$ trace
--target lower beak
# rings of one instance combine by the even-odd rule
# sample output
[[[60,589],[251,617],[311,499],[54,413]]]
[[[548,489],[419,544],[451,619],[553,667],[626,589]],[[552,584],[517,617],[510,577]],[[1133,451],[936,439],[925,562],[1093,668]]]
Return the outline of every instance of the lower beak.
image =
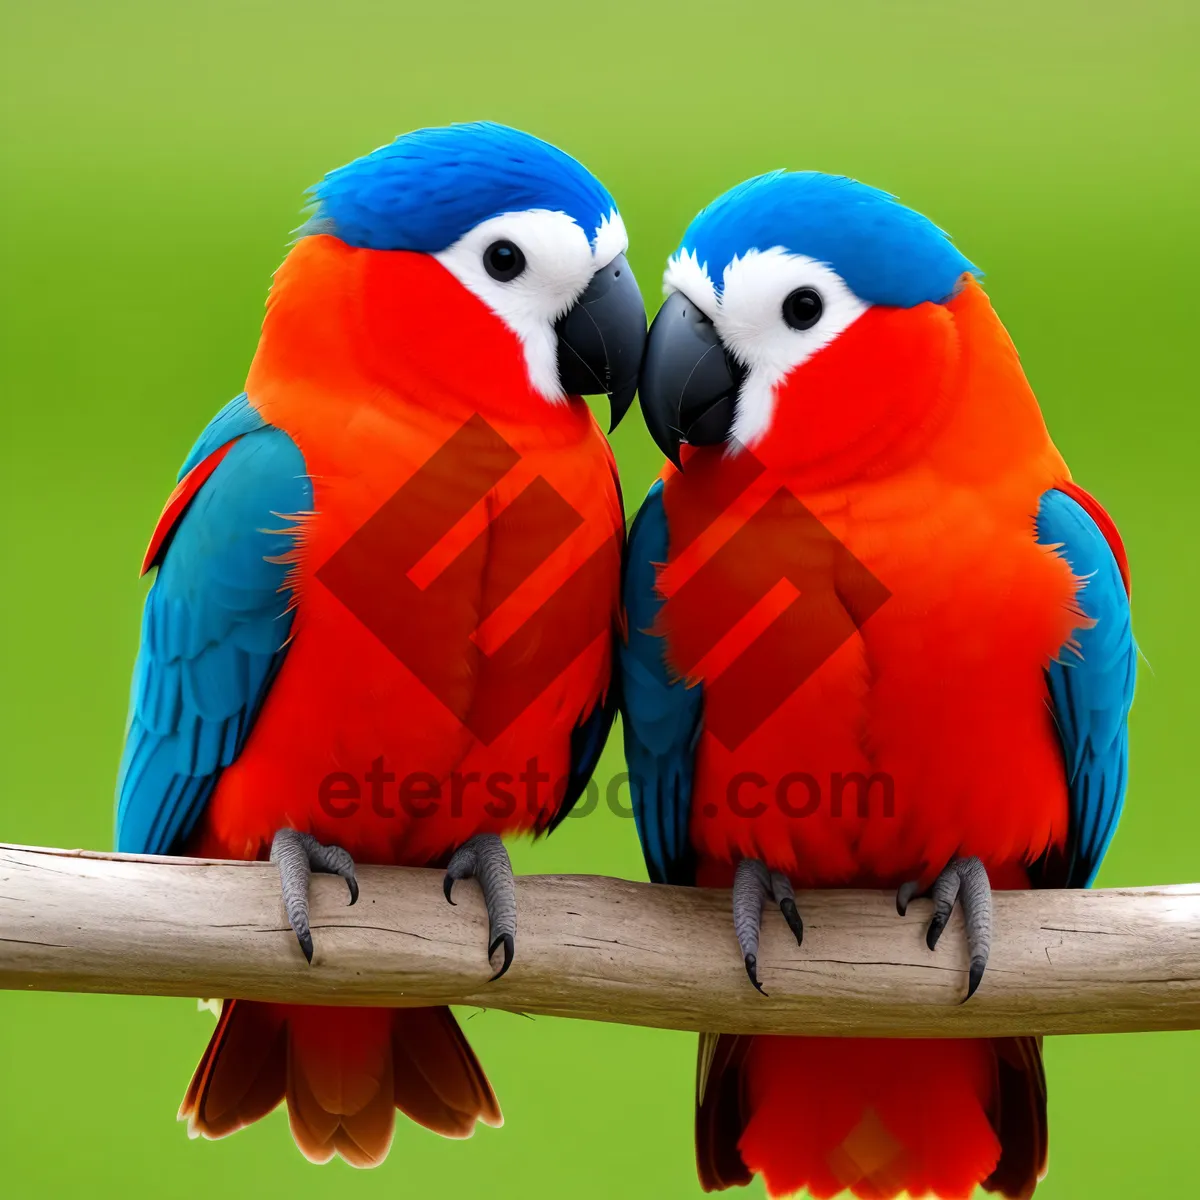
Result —
[[[678,291],[667,298],[651,326],[644,356],[640,384],[640,401],[647,427],[658,446],[675,465],[679,467],[681,442],[697,445],[721,445],[729,436],[735,415],[737,395],[743,372],[727,354],[710,319]]]
[[[568,394],[606,394],[610,397],[611,414],[610,433],[618,425],[632,404],[638,385],[638,374],[647,337],[645,307],[638,287],[625,255],[621,254],[594,275],[587,288],[575,304],[557,323],[559,376],[562,389]]]

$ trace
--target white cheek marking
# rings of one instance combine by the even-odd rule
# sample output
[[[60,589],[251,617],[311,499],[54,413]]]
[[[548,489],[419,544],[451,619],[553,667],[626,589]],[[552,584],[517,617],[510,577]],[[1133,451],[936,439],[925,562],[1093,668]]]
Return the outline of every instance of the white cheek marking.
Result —
[[[663,285],[664,294],[680,291],[711,320],[715,320],[718,309],[716,290],[706,269],[706,265],[702,265],[693,251],[683,250],[669,260],[664,274]]]
[[[771,426],[779,385],[792,371],[828,345],[869,308],[830,267],[811,258],[776,247],[763,252],[751,251],[725,268],[720,308],[715,324],[724,344],[749,371],[741,389],[731,439],[751,448]],[[806,286],[815,288],[823,298],[822,317],[811,330],[800,331],[790,328],[782,318],[782,301],[791,291]]]
[[[619,213],[614,209],[602,219],[596,233],[593,250],[593,272],[603,269],[619,255],[627,251],[629,242],[625,226]]]
[[[797,367],[833,341],[871,306],[859,298],[832,268],[812,258],[775,247],[764,251],[752,250],[732,261],[724,270],[720,294],[694,252],[683,250],[669,260],[664,276],[664,292],[681,292],[712,321],[725,347],[748,370],[738,395],[737,411],[729,439],[730,452],[741,446],[751,447],[771,428],[778,385]],[[782,319],[782,302],[791,291],[806,286],[815,288],[823,298],[823,316],[811,330],[792,330]]]
[[[725,269],[719,309],[714,322],[724,344],[748,372],[741,389],[731,439],[751,448],[771,426],[779,385],[791,372],[837,338],[871,306],[853,293],[833,268],[815,260],[777,247],[764,251],[751,251],[730,263]],[[812,287],[821,294],[824,309],[816,325],[808,330],[794,330],[782,320],[782,303],[788,294],[799,287]]]
[[[481,223],[434,257],[507,324],[521,342],[531,386],[552,404],[565,401],[558,374],[555,322],[565,314],[587,287],[594,272],[628,248],[624,225],[616,211],[603,220],[597,232],[595,253],[584,230],[567,214],[545,210],[504,214]],[[505,284],[490,278],[483,264],[483,254],[494,241],[508,239],[521,249],[528,265],[519,277]]]

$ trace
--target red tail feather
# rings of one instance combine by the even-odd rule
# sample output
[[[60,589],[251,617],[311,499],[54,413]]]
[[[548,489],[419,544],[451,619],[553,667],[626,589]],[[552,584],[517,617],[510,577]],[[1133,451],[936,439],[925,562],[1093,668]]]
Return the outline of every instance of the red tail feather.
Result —
[[[190,1136],[223,1137],[263,1117],[286,1099],[292,1133],[300,1149],[311,1161],[326,1162],[338,1154],[353,1165],[367,1168],[382,1163],[391,1145],[396,1108],[427,1128],[449,1137],[469,1137],[479,1119],[494,1126],[502,1123],[499,1106],[479,1063],[448,1008],[389,1009],[286,1006],[245,1001],[228,1001],[180,1108],[180,1119],[187,1119]]]
[[[701,1087],[697,1109],[697,1152],[701,1181],[707,1191],[747,1182],[751,1173],[762,1174],[770,1196],[786,1196],[804,1189],[819,1200],[847,1191],[866,1200],[887,1200],[900,1194],[969,1197],[979,1185],[1010,1197],[1030,1197],[1046,1163],[1046,1111],[1040,1047],[1035,1039],[976,1040],[737,1038],[725,1035],[701,1045]]]

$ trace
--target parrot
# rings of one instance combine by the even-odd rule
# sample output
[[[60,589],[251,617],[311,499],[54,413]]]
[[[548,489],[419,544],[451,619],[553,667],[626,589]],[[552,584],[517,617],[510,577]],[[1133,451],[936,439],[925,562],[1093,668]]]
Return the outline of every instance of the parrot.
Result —
[[[982,985],[992,936],[992,890],[1090,886],[1124,806],[1135,665],[1127,555],[1112,519],[1073,479],[1052,440],[1022,365],[973,265],[941,228],[888,193],[844,176],[782,169],[744,181],[699,211],[668,263],[641,370],[640,401],[648,429],[667,460],[630,527],[623,589],[628,633],[619,648],[622,722],[636,825],[651,882],[732,889],[733,926],[750,984],[763,991],[757,957],[763,912],[777,907],[798,944],[806,944],[797,888],[894,889],[900,915],[917,895],[934,901],[925,939],[931,952],[957,904],[970,944],[963,1003]],[[764,1180],[767,1195],[968,1197],[978,1187],[1010,1197],[1030,1197],[1047,1166],[1046,1086],[1040,1038],[868,1039],[702,1034],[698,1057],[694,1126],[698,1175],[706,1192]]]
[[[490,917],[487,956],[506,972],[516,950],[516,899],[512,867],[500,835],[549,832],[585,789],[616,715],[615,660],[625,522],[613,452],[582,395],[607,393],[614,427],[634,401],[647,312],[626,257],[627,233],[611,194],[582,164],[544,140],[492,122],[418,129],[327,174],[311,191],[308,218],[274,276],[245,390],[218,412],[189,452],[147,550],[142,572],[155,571],[145,602],[115,801],[118,852],[275,862],[296,952],[315,962],[307,892],[312,871],[341,876],[352,904],[358,899],[357,863],[443,867],[447,901],[457,880],[477,879]],[[478,1121],[499,1126],[502,1112],[484,1071],[448,1008],[319,1007],[227,1000],[179,1111],[192,1137],[223,1138],[285,1104],[294,1141],[308,1160],[376,1167],[389,1152],[397,1111],[445,1137],[470,1137]]]

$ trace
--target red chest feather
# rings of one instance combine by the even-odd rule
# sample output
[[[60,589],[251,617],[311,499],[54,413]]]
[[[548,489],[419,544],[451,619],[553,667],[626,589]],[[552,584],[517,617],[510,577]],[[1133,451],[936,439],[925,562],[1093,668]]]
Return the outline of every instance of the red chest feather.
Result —
[[[1066,477],[1014,359],[981,354],[979,336],[963,338],[964,348],[940,386],[939,431],[919,455],[859,474],[787,466],[770,445],[759,455],[701,451],[667,479],[665,500],[671,532],[671,560],[659,575],[665,602],[660,619],[674,669],[705,687],[705,724],[698,755],[691,824],[705,882],[721,882],[739,857],[758,856],[806,885],[890,885],[919,876],[929,879],[956,853],[980,855],[999,884],[1022,881],[1022,867],[1066,834],[1066,784],[1043,673],[1081,621],[1073,602],[1078,583],[1061,557],[1036,542],[1033,519],[1041,493]],[[987,384],[1001,396],[990,408],[960,400]],[[1032,406],[1040,439],[1019,418]],[[982,441],[994,442],[982,458],[970,452]],[[1013,427],[1005,456],[1005,420]]]
[[[511,387],[470,399],[415,370],[380,379],[369,355],[351,346],[320,346],[321,367],[291,368],[312,347],[289,344],[276,355],[265,338],[247,387],[262,415],[295,438],[314,481],[314,513],[304,524],[294,563],[296,615],[290,649],[240,760],[224,772],[206,815],[198,849],[238,857],[259,856],[277,828],[289,824],[347,848],[360,862],[433,862],[477,832],[542,828],[559,805],[570,766],[570,734],[607,692],[618,600],[623,521],[610,451],[589,413],[579,402],[553,406],[536,396],[538,421],[518,416]]]

